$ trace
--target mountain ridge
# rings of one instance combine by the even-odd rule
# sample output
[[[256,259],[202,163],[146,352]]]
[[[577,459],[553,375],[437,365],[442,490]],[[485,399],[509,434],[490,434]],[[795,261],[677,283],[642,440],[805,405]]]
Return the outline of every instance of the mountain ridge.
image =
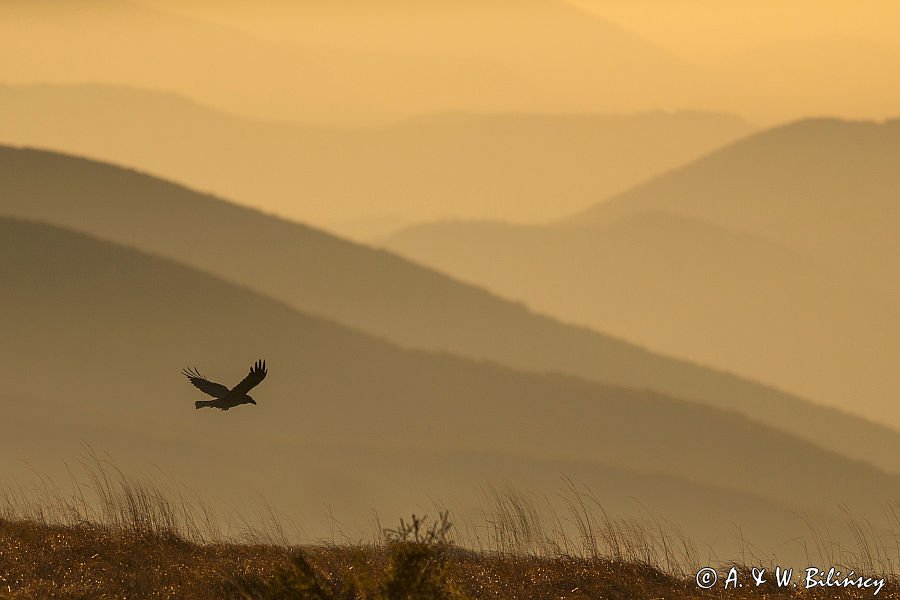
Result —
[[[680,164],[751,131],[753,126],[732,115],[691,111],[656,111],[633,114],[521,114],[450,112],[415,117],[387,125],[357,129],[301,125],[297,123],[256,121],[219,112],[177,95],[113,86],[86,85],[0,86],[0,142],[41,147],[129,166],[290,218],[341,231],[348,229],[347,220],[380,214],[400,214],[411,220],[442,217],[452,214],[535,221],[558,218],[589,205],[597,197],[620,192],[654,174]]]
[[[528,311],[521,303],[509,302],[453,280],[384,251],[356,245],[302,225],[286,222],[150,177],[90,161],[41,151],[0,148],[0,214],[50,222],[161,255],[239,283],[305,312],[322,315],[407,347],[448,352],[526,370],[565,373],[624,387],[653,390],[738,411],[787,431],[798,421],[816,425],[798,432],[817,444],[824,430],[842,452],[898,472],[900,468],[892,457],[900,456],[896,431],[830,410],[755,383],[652,353],[607,336],[560,323]]]
[[[335,431],[320,424],[340,423],[340,435],[360,444],[386,443],[442,451],[496,451],[534,458],[600,460],[627,468],[666,473],[738,491],[751,491],[778,502],[824,508],[839,499],[873,508],[877,489],[900,491],[900,477],[756,423],[736,413],[644,391],[608,386],[558,374],[535,374],[442,353],[426,353],[404,349],[321,318],[301,314],[282,303],[178,263],[53,226],[2,217],[3,278],[13,283],[2,292],[4,323],[12,341],[2,366],[12,391],[39,395],[71,412],[89,408],[83,419],[139,419],[141,429],[166,424],[165,436],[196,438],[214,446],[240,440],[303,440],[308,443],[334,441]],[[191,358],[224,367],[241,362],[228,339],[266,355],[271,374],[255,394],[261,406],[228,413],[194,411],[191,401],[197,394],[177,373],[176,365]],[[817,462],[826,462],[860,484],[850,488],[840,481],[823,484],[817,476]],[[746,454],[760,461],[729,474],[717,469]],[[803,473],[767,467],[786,459]],[[50,379],[39,375],[52,365],[57,374]],[[172,372],[172,378],[157,378],[162,372]]]

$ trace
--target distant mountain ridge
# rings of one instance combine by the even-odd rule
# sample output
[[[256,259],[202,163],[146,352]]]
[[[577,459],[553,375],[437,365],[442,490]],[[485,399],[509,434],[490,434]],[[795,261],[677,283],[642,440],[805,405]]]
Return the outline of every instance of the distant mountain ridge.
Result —
[[[663,211],[762,236],[842,264],[864,274],[882,276],[895,272],[900,254],[900,211],[896,211],[896,191],[900,185],[900,172],[896,168],[896,158],[900,153],[900,119],[879,122],[830,119],[806,119],[754,134],[689,164],[653,178],[565,220],[565,225],[580,226],[605,222],[640,212]]]
[[[760,132],[655,178],[565,221],[545,227],[518,228],[480,223],[434,223],[409,228],[384,240],[386,248],[503,295],[523,299],[537,310],[641,343],[647,347],[739,373],[897,427],[900,416],[893,399],[900,390],[900,313],[895,309],[900,298],[900,212],[896,209],[900,175],[895,163],[900,153],[900,119],[882,123],[811,119]]]
[[[360,12],[337,6],[340,21],[316,19],[318,15],[335,7],[321,5],[295,22],[308,35],[286,40],[269,39],[228,24],[215,23],[203,14],[183,15],[169,7],[138,2],[7,2],[0,4],[0,56],[17,56],[5,64],[5,81],[13,83],[49,82],[53,83],[96,82],[176,91],[222,109],[267,118],[334,124],[385,122],[418,114],[449,110],[550,112],[647,110],[665,106],[695,106],[698,86],[685,85],[703,79],[697,70],[632,34],[557,0],[540,0],[524,3],[452,3],[419,5],[416,10],[370,11],[367,4],[356,5]],[[527,55],[507,51],[511,44],[527,50]],[[501,27],[511,38],[503,42],[495,35]],[[390,44],[396,37],[415,44]],[[80,61],[65,61],[74,53]]]
[[[595,198],[623,191],[647,178],[688,161],[752,131],[752,126],[736,116],[699,112],[651,112],[628,115],[446,114],[422,116],[387,126],[364,129],[331,129],[284,122],[262,122],[220,113],[173,94],[103,85],[35,85],[27,86],[0,86],[0,143],[46,148],[128,166],[272,212],[342,232],[352,231],[362,239],[389,233],[390,223],[355,228],[351,221],[395,213],[410,222],[453,215],[541,222],[559,218],[590,205]]]
[[[154,253],[215,274],[278,299],[299,310],[319,314],[405,346],[489,360],[518,369],[564,373],[631,388],[651,390],[741,412],[751,418],[816,443],[827,442],[833,450],[899,472],[900,441],[894,431],[733,376],[655,354],[610,337],[555,321],[409,262],[387,252],[353,244],[305,226],[281,220],[130,171],[90,161],[41,151],[1,148],[0,153],[0,214],[54,223]]]

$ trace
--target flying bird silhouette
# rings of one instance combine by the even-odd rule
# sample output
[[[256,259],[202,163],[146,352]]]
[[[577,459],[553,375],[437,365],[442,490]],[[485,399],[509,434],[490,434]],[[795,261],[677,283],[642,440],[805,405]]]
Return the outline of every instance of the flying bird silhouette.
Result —
[[[248,375],[232,389],[218,383],[212,382],[203,377],[196,368],[183,370],[182,372],[196,388],[214,398],[214,400],[200,400],[195,402],[196,409],[207,407],[217,408],[224,411],[242,404],[256,404],[256,401],[246,393],[260,383],[267,375],[266,364],[264,360],[258,360],[250,369]]]

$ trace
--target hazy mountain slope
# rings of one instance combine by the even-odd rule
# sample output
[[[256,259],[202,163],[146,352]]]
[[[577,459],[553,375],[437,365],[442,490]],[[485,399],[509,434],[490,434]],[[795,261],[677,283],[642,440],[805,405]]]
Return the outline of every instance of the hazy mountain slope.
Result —
[[[734,414],[650,393],[605,386],[563,376],[519,372],[447,355],[407,351],[329,322],[292,311],[287,306],[181,265],[54,227],[0,218],[0,275],[7,284],[0,292],[0,317],[5,336],[0,365],[7,393],[31,398],[27,408],[67,432],[64,441],[87,435],[92,443],[105,445],[105,432],[112,431],[111,446],[177,477],[187,477],[195,486],[219,472],[232,488],[231,498],[246,495],[233,487],[243,480],[258,482],[252,493],[263,493],[265,481],[284,491],[276,478],[331,474],[334,495],[357,507],[364,498],[414,488],[419,474],[394,462],[419,449],[445,456],[437,463],[462,478],[479,453],[501,455],[491,461],[536,459],[539,473],[541,461],[565,461],[543,468],[548,475],[571,461],[583,462],[578,471],[590,474],[593,461],[624,470],[668,474],[709,487],[742,492],[792,506],[828,510],[842,500],[863,511],[873,511],[900,492],[900,479],[754,423]],[[226,381],[241,376],[250,360],[261,355],[267,358],[271,374],[253,394],[260,404],[224,412],[194,410],[192,400],[202,396],[178,374],[179,367],[197,363],[209,377]],[[390,450],[379,469],[397,468],[388,481],[369,480],[363,468],[320,472],[368,447]],[[206,467],[212,470],[197,481],[190,475]],[[55,436],[40,439],[43,448],[53,447]],[[188,453],[190,466],[176,464]],[[824,479],[821,473],[841,473]]]
[[[93,82],[132,85],[179,92],[219,108],[244,114],[317,123],[377,122],[443,110],[588,111],[628,111],[697,105],[689,99],[699,87],[684,84],[699,79],[690,68],[629,33],[552,0],[523,3],[492,2],[448,3],[409,11],[399,2],[391,17],[383,5],[373,14],[366,3],[342,10],[338,23],[322,24],[312,14],[298,23],[298,30],[325,33],[324,37],[274,41],[193,17],[187,17],[126,0],[77,0],[70,2],[10,0],[0,4],[0,62],[6,83],[56,83]],[[398,45],[380,43],[375,33],[389,37],[398,30],[413,34]],[[353,15],[361,11],[372,35],[352,23]],[[446,44],[438,48],[429,43],[442,33]],[[498,27],[505,31],[506,42],[497,36]],[[569,69],[558,69],[564,58]]]
[[[492,223],[438,223],[410,228],[385,240],[386,248],[503,295],[522,299],[536,310],[646,345],[651,348],[745,375],[898,427],[900,416],[891,399],[900,387],[896,366],[899,355],[900,324],[894,302],[853,283],[852,277],[813,258],[758,236],[723,229],[704,222],[648,211],[605,225],[584,228],[516,227]]]
[[[251,287],[302,310],[320,314],[405,345],[487,359],[517,368],[575,374],[592,380],[665,393],[739,411],[759,421],[894,471],[900,470],[900,441],[893,431],[735,377],[651,353],[630,344],[581,328],[567,326],[385,252],[346,242],[310,228],[280,220],[126,170],[52,153],[7,148],[0,150],[0,213],[60,224],[163,255]]]
[[[537,508],[569,515],[561,495],[566,494],[565,476],[601,503],[611,517],[636,519],[644,523],[655,519],[699,544],[702,555],[734,556],[741,550],[739,528],[753,532],[743,538],[765,548],[774,548],[782,560],[804,559],[802,537],[811,534],[802,518],[810,519],[819,526],[831,526],[833,540],[853,544],[845,529],[830,513],[804,510],[800,514],[754,495],[728,491],[656,473],[644,473],[589,461],[539,459],[496,453],[359,445],[341,442],[318,444],[297,440],[275,441],[262,435],[257,426],[246,427],[241,440],[212,441],[175,435],[161,436],[148,431],[124,431],[121,424],[88,422],[80,412],[37,414],[21,404],[12,406],[0,395],[0,404],[18,428],[0,440],[2,475],[0,489],[32,482],[35,471],[64,485],[73,473],[78,481],[87,479],[76,460],[84,460],[91,447],[102,455],[108,453],[126,475],[161,482],[166,489],[184,492],[196,508],[200,500],[224,517],[223,527],[237,531],[245,524],[234,514],[236,510],[253,524],[265,520],[273,508],[290,539],[360,540],[378,532],[375,513],[383,527],[413,513],[434,515],[438,510],[451,509],[457,530],[465,536],[489,534],[484,523],[490,489],[512,489],[533,501]],[[553,523],[562,527],[571,540],[579,539],[572,522]],[[27,433],[36,427],[52,438],[52,444]],[[197,424],[209,416],[198,415]]]
[[[626,215],[652,211],[665,211],[765,237],[829,261],[835,268],[868,277],[896,295],[899,291],[895,275],[900,264],[900,217],[896,191],[900,185],[900,171],[895,167],[900,150],[900,119],[881,123],[817,119],[797,122],[755,134],[690,164],[660,176],[572,217],[566,224],[578,226],[611,221]]]
[[[91,85],[41,86],[0,86],[0,142],[48,148],[138,168],[269,211],[344,232],[352,227],[350,220],[396,214],[410,222],[452,215],[522,221],[557,219],[590,205],[596,198],[617,193],[748,133],[751,126],[737,117],[704,113],[648,113],[625,116],[447,115],[421,118],[378,129],[341,130],[252,121],[210,110],[178,96],[144,90]],[[375,235],[390,233],[373,229]]]
[[[900,388],[896,365],[900,350],[898,338],[900,287],[896,274],[900,268],[900,219],[896,191],[900,185],[896,158],[900,153],[900,119],[877,123],[818,119],[798,122],[757,134],[615,197],[566,222],[578,228],[591,223],[609,223],[624,216],[661,210],[763,237],[807,254],[832,274],[835,284],[847,290],[841,296],[856,296],[843,314],[821,314],[823,330],[859,327],[859,331],[826,350],[836,355],[819,370],[796,374],[807,380],[805,390],[820,386],[817,396],[846,406],[868,401],[873,414],[884,414],[892,424],[900,421],[893,399]],[[845,365],[841,356],[847,346],[856,345],[855,365]]]

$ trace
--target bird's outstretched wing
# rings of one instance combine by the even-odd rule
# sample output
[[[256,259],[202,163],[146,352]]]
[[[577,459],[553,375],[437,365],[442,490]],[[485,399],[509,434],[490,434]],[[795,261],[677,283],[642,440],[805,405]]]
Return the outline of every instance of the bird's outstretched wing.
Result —
[[[181,372],[189,379],[192,384],[203,392],[215,398],[222,398],[229,393],[229,389],[224,385],[210,381],[203,377],[196,368],[192,369],[186,369]]]
[[[266,377],[267,373],[265,361],[259,359],[250,370],[248,375],[232,389],[232,393],[238,395],[245,395],[251,389],[257,385]]]

